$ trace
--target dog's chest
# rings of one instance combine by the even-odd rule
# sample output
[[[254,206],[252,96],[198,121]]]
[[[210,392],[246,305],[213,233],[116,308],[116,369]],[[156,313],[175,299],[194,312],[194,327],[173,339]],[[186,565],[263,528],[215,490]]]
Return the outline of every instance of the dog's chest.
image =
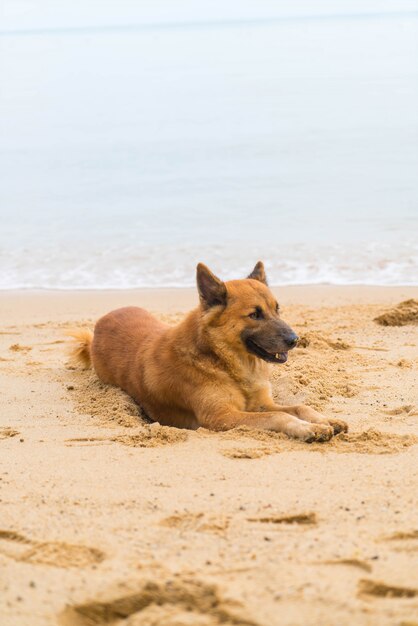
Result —
[[[261,381],[255,381],[244,390],[245,402],[245,411],[259,411],[261,407],[268,403],[271,398],[272,391],[270,382],[265,380]]]

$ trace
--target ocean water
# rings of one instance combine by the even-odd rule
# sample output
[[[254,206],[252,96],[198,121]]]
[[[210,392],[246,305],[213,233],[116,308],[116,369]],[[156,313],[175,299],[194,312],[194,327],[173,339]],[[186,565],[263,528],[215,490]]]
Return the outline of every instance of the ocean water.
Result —
[[[203,261],[224,278],[245,276],[259,258],[266,262],[270,284],[334,283],[338,284],[418,285],[418,1],[317,1],[204,2],[157,0],[150,2],[49,1],[3,0],[0,30],[0,288],[114,288],[193,285],[196,262]]]

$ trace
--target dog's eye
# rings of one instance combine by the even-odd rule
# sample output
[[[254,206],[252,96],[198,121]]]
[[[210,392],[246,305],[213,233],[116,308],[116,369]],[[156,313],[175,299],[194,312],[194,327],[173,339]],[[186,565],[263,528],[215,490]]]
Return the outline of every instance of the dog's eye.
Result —
[[[264,317],[262,309],[260,307],[256,307],[255,311],[254,311],[248,315],[252,319],[257,319],[255,320],[261,319]]]
[[[279,304],[276,302],[275,309],[277,314],[279,311]]]

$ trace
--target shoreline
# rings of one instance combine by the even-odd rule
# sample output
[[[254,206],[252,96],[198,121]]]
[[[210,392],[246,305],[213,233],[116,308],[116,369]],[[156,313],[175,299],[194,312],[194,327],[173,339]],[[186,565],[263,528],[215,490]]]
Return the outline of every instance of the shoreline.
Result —
[[[46,310],[48,309],[60,318],[64,316],[77,318],[80,308],[86,311],[92,316],[100,316],[112,309],[128,305],[141,306],[155,312],[168,313],[185,312],[198,305],[198,297],[196,287],[180,288],[149,288],[109,290],[0,290],[0,305],[2,309],[1,322],[10,324],[14,321],[26,321],[44,316]],[[326,285],[274,286],[272,288],[284,311],[289,306],[297,305],[313,307],[328,306],[342,306],[352,303],[359,304],[375,304],[390,305],[411,298],[418,298],[418,287],[406,286],[385,287],[381,286],[363,286],[346,285],[342,286]]]

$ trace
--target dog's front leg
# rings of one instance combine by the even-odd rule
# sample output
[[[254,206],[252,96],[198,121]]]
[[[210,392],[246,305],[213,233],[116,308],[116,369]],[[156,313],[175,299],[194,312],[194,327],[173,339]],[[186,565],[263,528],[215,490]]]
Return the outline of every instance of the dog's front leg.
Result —
[[[213,430],[223,431],[242,426],[263,430],[270,430],[283,433],[293,438],[308,442],[329,440],[333,434],[333,430],[328,424],[316,423],[309,423],[281,410],[265,412],[250,412],[227,409],[223,410],[211,410],[206,408],[200,410],[197,415],[200,426]]]
[[[283,411],[300,419],[310,423],[319,424],[326,424],[332,427],[334,435],[335,434],[348,431],[348,426],[346,422],[342,420],[333,418],[328,418],[310,407],[301,404],[301,405],[286,406],[274,405],[275,410]]]

